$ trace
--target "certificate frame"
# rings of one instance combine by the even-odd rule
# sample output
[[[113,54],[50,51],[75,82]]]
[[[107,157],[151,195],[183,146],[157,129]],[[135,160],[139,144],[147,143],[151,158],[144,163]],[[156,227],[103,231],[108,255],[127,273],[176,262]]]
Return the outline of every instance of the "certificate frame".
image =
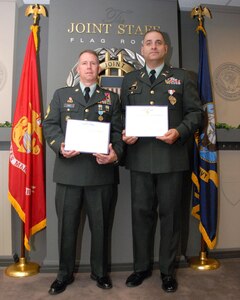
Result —
[[[131,105],[126,107],[125,130],[126,136],[147,137],[152,137],[161,136],[165,134],[169,129],[168,120],[168,106],[160,106],[142,105],[144,106],[138,105]]]
[[[72,150],[79,151],[85,153],[96,153],[107,154],[109,153],[110,131],[110,123],[106,122],[102,122],[82,120],[68,119],[67,123],[65,139],[65,150]]]

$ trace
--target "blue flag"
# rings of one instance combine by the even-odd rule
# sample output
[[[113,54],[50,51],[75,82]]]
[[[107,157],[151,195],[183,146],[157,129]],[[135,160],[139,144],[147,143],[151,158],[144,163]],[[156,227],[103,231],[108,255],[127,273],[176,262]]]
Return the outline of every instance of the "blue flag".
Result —
[[[198,82],[198,88],[204,111],[204,128],[195,133],[194,154],[194,163],[192,175],[193,187],[193,194],[192,215],[200,220],[199,229],[209,249],[213,249],[216,245],[218,205],[218,184],[217,161],[216,141],[215,118],[215,114],[212,93],[210,76],[208,59],[207,42],[205,29],[202,26],[198,27],[199,39],[199,59]]]

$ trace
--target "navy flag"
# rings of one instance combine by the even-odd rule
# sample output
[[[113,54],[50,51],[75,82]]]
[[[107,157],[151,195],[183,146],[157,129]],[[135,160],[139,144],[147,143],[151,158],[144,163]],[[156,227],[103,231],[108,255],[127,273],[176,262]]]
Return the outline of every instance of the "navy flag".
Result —
[[[193,194],[192,215],[200,220],[199,229],[209,249],[213,249],[216,245],[218,205],[218,184],[217,161],[216,141],[215,118],[215,114],[212,93],[208,59],[206,32],[203,26],[198,26],[199,40],[199,59],[198,84],[199,94],[203,105],[204,113],[204,125],[203,129],[195,133],[194,154],[194,165],[192,174],[193,188]]]

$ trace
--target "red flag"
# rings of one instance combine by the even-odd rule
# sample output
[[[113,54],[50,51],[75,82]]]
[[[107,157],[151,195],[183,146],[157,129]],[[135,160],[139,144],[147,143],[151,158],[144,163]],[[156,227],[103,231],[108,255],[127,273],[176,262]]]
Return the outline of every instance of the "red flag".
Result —
[[[9,163],[9,187],[8,196],[9,200],[17,212],[19,216],[24,223],[24,232],[25,230],[24,244],[27,250],[30,250],[29,240],[32,235],[46,227],[46,207],[45,186],[44,163],[43,143],[41,117],[41,111],[38,80],[38,75],[36,55],[37,34],[38,26],[32,26],[32,30],[29,37],[24,60],[18,93],[12,129],[10,154]]]

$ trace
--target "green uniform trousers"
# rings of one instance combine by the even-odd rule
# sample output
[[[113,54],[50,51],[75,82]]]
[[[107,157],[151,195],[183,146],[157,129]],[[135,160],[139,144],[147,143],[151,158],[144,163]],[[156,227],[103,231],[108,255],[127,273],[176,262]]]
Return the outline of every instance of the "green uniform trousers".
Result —
[[[109,216],[113,190],[113,185],[84,186],[86,187],[57,184],[56,189],[56,208],[58,219],[59,258],[59,270],[57,278],[60,280],[66,280],[71,277],[74,271],[76,255],[76,247],[82,207],[84,206],[88,217],[91,234],[91,248],[90,261],[92,273],[100,277],[106,276],[107,272],[108,258],[108,232]]]
[[[160,238],[159,261],[159,268],[162,273],[171,275],[174,271],[175,259],[177,252],[180,233],[180,209],[182,190],[182,172],[154,174],[142,172],[131,171],[131,183],[132,205],[132,219],[133,241],[134,271],[144,271],[152,268],[153,245],[157,213],[157,206],[158,208],[160,223]]]

